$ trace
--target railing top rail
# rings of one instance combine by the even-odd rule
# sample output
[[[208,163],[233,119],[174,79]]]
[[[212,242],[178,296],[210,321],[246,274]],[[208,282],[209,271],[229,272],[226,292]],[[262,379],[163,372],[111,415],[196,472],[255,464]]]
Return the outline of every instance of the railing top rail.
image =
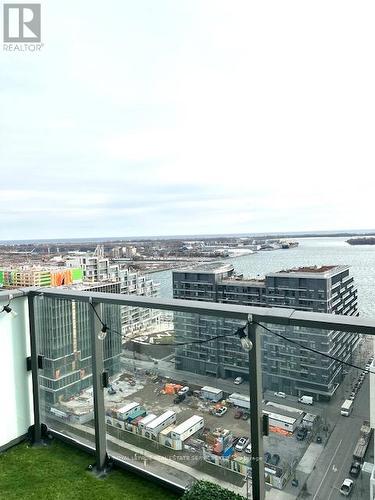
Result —
[[[97,303],[108,303],[123,306],[139,307],[212,316],[217,316],[246,321],[251,314],[255,321],[273,324],[288,325],[321,329],[336,330],[373,335],[375,335],[375,318],[360,317],[300,311],[296,309],[260,307],[209,302],[175,299],[166,299],[120,294],[86,291],[62,290],[47,288],[41,289],[30,288],[25,290],[25,294],[38,295],[42,293],[46,297]]]

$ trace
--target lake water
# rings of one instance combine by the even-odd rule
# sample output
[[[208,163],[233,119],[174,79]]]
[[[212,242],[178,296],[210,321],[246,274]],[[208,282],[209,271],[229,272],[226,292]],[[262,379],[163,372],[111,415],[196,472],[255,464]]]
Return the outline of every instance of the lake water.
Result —
[[[346,238],[337,237],[313,238],[298,239],[299,243],[298,247],[286,250],[264,251],[239,257],[224,259],[234,265],[236,272],[243,273],[245,277],[263,276],[267,273],[298,266],[344,264],[349,265],[351,274],[354,278],[358,289],[358,303],[360,315],[375,316],[375,246],[352,246],[346,243]],[[172,298],[172,271],[169,270],[151,274],[152,278],[161,284],[161,296],[165,298]]]

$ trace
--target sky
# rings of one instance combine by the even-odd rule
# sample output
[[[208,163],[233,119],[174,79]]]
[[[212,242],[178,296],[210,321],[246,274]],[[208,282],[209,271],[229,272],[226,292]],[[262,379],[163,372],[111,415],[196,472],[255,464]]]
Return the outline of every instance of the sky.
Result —
[[[297,1],[159,0],[63,1],[41,1],[43,47],[39,53],[0,52],[0,209],[1,213],[0,240],[14,239],[240,233],[356,229],[375,229],[374,210],[375,62],[374,2],[326,1],[306,2]]]

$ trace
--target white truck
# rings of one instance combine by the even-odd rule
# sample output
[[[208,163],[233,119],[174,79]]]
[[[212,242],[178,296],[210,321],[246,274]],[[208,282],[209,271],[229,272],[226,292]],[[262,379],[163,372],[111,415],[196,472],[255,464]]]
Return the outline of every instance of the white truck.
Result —
[[[345,400],[341,407],[340,414],[343,416],[349,417],[353,409],[353,401],[351,400]]]
[[[300,403],[309,405],[313,405],[313,398],[312,396],[302,395],[298,400]]]
[[[248,396],[237,393],[232,393],[227,399],[227,401],[231,403],[234,407],[235,406],[246,409],[250,409],[250,397]]]

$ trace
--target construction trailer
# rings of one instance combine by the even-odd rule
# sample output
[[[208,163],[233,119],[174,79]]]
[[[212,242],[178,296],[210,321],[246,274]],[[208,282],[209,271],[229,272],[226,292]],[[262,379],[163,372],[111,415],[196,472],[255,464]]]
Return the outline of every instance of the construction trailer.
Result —
[[[204,420],[202,416],[194,415],[174,428],[171,432],[171,438],[177,440],[184,441],[198,431],[204,427]]]
[[[69,414],[63,411],[53,407],[50,408],[50,413],[54,416],[64,420],[68,420],[69,418]]]
[[[145,437],[149,438],[156,439],[160,431],[174,423],[175,423],[176,419],[176,412],[172,410],[167,410],[161,415],[152,421],[146,426],[145,431]]]
[[[146,415],[146,411],[145,408],[141,407],[134,409],[127,418],[126,421],[129,423],[135,424],[139,422],[139,420],[145,416]]]
[[[141,404],[136,402],[132,402],[120,408],[116,409],[112,409],[112,416],[120,420],[126,421],[129,416],[141,407]]]
[[[143,407],[143,406],[138,407],[140,408],[136,408],[132,411],[131,411],[129,416],[127,417],[126,421],[134,423],[134,420],[139,417],[145,417],[146,415],[146,411]]]
[[[212,401],[217,402],[223,399],[223,395],[224,395],[222,390],[212,387],[208,386],[204,386],[201,390],[201,397],[208,400]]]
[[[302,419],[302,417],[305,413],[304,411],[294,407],[289,406],[284,404],[278,403],[272,401],[268,401],[265,405],[265,409],[267,410],[274,411],[269,408],[269,407],[273,407],[277,409],[276,412],[282,412],[280,413],[286,412],[289,414],[295,414],[297,419],[297,415],[301,417]]]
[[[298,420],[292,417],[290,417],[263,410],[263,414],[268,415],[269,419],[269,423],[270,429],[275,428],[275,430],[281,429],[289,433],[293,433],[297,427],[298,423]]]
[[[141,429],[145,429],[147,425],[157,418],[157,415],[152,413],[150,413],[144,417],[139,421],[138,426]]]
[[[241,408],[248,409],[250,409],[250,397],[248,396],[237,393],[233,393],[228,397],[227,401],[231,403],[232,405],[237,406]]]

